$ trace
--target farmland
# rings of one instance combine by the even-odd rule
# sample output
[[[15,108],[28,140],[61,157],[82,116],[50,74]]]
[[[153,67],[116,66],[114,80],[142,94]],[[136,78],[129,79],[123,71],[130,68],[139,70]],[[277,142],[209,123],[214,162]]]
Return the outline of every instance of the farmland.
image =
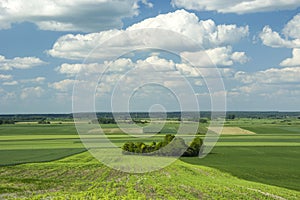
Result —
[[[50,197],[60,199],[70,198],[77,199],[98,198],[107,199],[151,199],[230,199],[234,198],[243,199],[300,199],[300,193],[300,159],[300,126],[297,119],[286,122],[263,119],[259,120],[239,119],[226,122],[225,131],[234,130],[254,134],[225,134],[221,136],[216,146],[208,156],[202,159],[196,158],[181,158],[168,167],[157,171],[144,174],[130,174],[110,169],[92,157],[82,144],[73,123],[53,123],[45,125],[33,123],[22,123],[11,125],[0,125],[0,198],[9,199],[21,198],[40,199]],[[141,141],[148,142],[161,140],[166,133],[175,133],[178,125],[172,122],[166,124],[161,133],[149,138],[136,138],[117,131],[117,126],[113,124],[103,125],[109,137],[116,145],[121,146],[127,141]],[[201,133],[207,125],[200,125]]]

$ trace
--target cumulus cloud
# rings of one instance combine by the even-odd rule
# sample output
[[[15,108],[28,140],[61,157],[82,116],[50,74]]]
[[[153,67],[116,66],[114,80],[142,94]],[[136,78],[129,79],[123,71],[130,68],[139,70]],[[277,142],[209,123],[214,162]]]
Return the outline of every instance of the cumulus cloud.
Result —
[[[281,32],[283,33],[279,33],[275,31],[273,31],[271,27],[267,26],[265,26],[259,36],[262,41],[264,45],[269,46],[275,48],[279,48],[283,47],[288,48],[300,48],[300,14],[298,14],[292,18],[284,27],[282,31]]]
[[[214,64],[218,66],[230,66],[236,63],[244,64],[245,63],[249,60],[245,53],[246,52],[232,52],[232,48],[230,46],[228,47],[219,47],[214,49],[210,49],[206,51],[206,52]]]
[[[35,23],[41,30],[64,31],[78,31],[87,32],[112,29],[113,28],[121,28],[123,24],[122,22],[122,18],[138,15],[139,9],[138,0],[67,0],[61,1],[39,0],[24,1],[20,0],[7,0],[0,3],[0,28],[5,29],[10,28],[13,23],[30,22]],[[145,0],[141,1],[150,7],[153,5]]]
[[[68,91],[72,89],[75,82],[75,80],[71,79],[66,79],[58,82],[50,83],[49,86],[50,87],[60,91]]]
[[[62,74],[64,74],[68,76],[75,76],[80,72],[87,73],[91,74],[90,73],[102,72],[99,70],[103,70],[103,69],[102,65],[97,63],[83,64],[75,64],[63,63],[62,65],[56,68],[56,72],[57,71]]]
[[[80,60],[86,58],[91,51],[99,45],[104,42],[118,34],[119,34],[123,31],[115,30],[111,30],[107,31],[102,31],[104,32],[85,34],[86,35],[78,34],[74,35],[72,34],[68,34],[61,37],[55,42],[51,50],[47,50],[48,54],[54,57],[63,58],[74,60]],[[103,51],[104,55],[103,55],[105,58],[105,55],[110,52]]]
[[[165,14],[159,15],[153,18],[149,18],[143,21],[133,25],[126,30],[134,30],[146,28],[157,28],[170,30],[181,34],[187,37],[192,38],[199,44],[205,48],[223,45],[231,44],[237,42],[242,38],[248,36],[249,32],[248,26],[242,27],[238,27],[234,24],[228,25],[216,25],[213,20],[200,20],[194,13],[190,13],[184,10],[177,10],[177,11]]]
[[[14,91],[7,91],[1,88],[0,89],[0,104],[8,104],[6,103],[14,101],[17,97],[16,92]]]
[[[26,99],[30,97],[31,98],[38,98],[42,96],[44,94],[45,90],[42,88],[38,86],[39,87],[30,87],[22,89],[20,96],[21,99]]]
[[[262,41],[264,45],[275,48],[279,48],[283,47],[290,48],[300,47],[300,38],[290,40],[285,38],[285,39],[281,37],[281,35],[277,32],[273,31],[269,26],[265,26],[259,36]]]
[[[76,35],[70,34],[60,37],[54,44],[52,49],[48,51],[48,54],[54,57],[64,58],[68,59],[79,60],[86,58],[93,49],[99,45],[102,47],[97,49],[97,58],[109,58],[110,54],[119,55],[126,50],[135,49],[146,47],[158,47],[162,49],[166,49],[178,52],[184,49],[195,48],[200,46],[205,49],[215,48],[221,46],[227,46],[237,42],[243,38],[248,36],[249,32],[248,26],[240,27],[234,25],[216,25],[214,21],[210,20],[200,20],[195,14],[182,10],[177,10],[177,11],[165,14],[161,14],[155,17],[144,20],[129,27],[125,30],[112,30],[82,35],[81,33]],[[104,43],[107,41],[114,36],[114,40]],[[188,38],[191,40],[187,43]],[[164,31],[159,31],[163,29]]]
[[[182,52],[181,55],[184,58],[190,61],[195,65],[199,67],[210,67],[215,65],[218,66],[231,66],[235,63],[239,63],[242,64],[246,63],[249,59],[246,55],[245,52],[232,52],[232,47],[228,46],[226,47],[219,47],[203,51],[191,52]]]
[[[152,8],[154,7],[153,3],[149,2],[146,0],[142,0],[142,3],[147,6],[147,7]]]
[[[300,64],[300,14],[298,14],[292,18],[284,27],[281,34],[277,32],[272,30],[269,26],[265,26],[259,36],[262,41],[264,45],[275,48],[293,48],[292,55],[292,57],[284,60],[280,63],[280,66],[287,67],[295,66],[299,66]]]
[[[16,81],[11,81],[9,82],[4,82],[3,85],[10,86],[18,85],[18,82]]]
[[[275,68],[271,68],[263,71],[259,71],[254,73],[250,73],[242,72],[240,71],[235,74],[235,78],[243,83],[249,84],[253,83],[258,84],[298,84],[300,83],[300,75],[299,77],[300,71],[300,67],[291,67],[289,68],[283,68],[279,69]]]
[[[285,26],[282,32],[283,32],[283,34],[287,37],[293,38],[297,38],[300,39],[300,14],[297,14],[297,15],[293,17],[293,19],[288,22]]]
[[[107,86],[112,83],[118,80],[125,75],[130,79],[127,80],[135,80],[133,76],[140,76],[137,73],[149,74],[149,76],[153,76],[153,74],[157,74],[162,73],[169,77],[200,77],[215,76],[219,73],[225,76],[232,75],[232,69],[227,68],[223,68],[219,69],[217,74],[215,73],[217,70],[211,62],[207,62],[204,66],[202,62],[198,63],[187,63],[185,59],[181,62],[177,62],[161,57],[157,55],[151,55],[143,59],[139,59],[134,61],[129,58],[120,58],[116,60],[112,61],[105,61],[104,64],[99,64],[95,63],[89,64],[69,64],[65,63],[56,69],[59,73],[65,74],[71,77],[79,74],[81,75],[76,78],[81,81],[90,80],[90,81],[97,80],[101,77],[104,81],[108,83]],[[50,87],[60,90],[64,90],[67,88],[72,89],[69,87],[65,87],[74,83],[74,80],[67,79],[62,81],[51,84],[50,83]],[[196,52],[195,54],[184,52],[182,56],[190,59],[195,57],[199,58],[201,53],[205,54],[205,59],[211,60],[207,57],[207,53],[203,52]],[[228,55],[229,58],[235,55],[236,52]],[[236,60],[231,60],[231,62],[226,64],[230,65]]]
[[[284,60],[280,63],[280,66],[286,67],[299,66],[300,66],[300,49],[296,48],[297,49],[293,49],[292,56],[292,58],[288,58]]]
[[[34,57],[16,57],[12,59],[8,59],[1,55],[0,56],[0,70],[4,70],[21,69],[28,69],[33,67],[42,65],[46,64],[46,63],[38,58]]]
[[[239,102],[248,108],[252,107],[252,109],[278,109],[278,107],[286,108],[295,108],[297,105],[298,101],[297,101],[300,97],[300,76],[299,78],[300,71],[300,67],[288,67],[284,68],[272,68],[265,70],[250,73],[241,71],[235,73],[234,79],[237,81],[233,88],[229,88],[229,101],[234,104]],[[286,107],[286,105],[294,105],[290,107]],[[261,108],[258,106],[263,105]]]
[[[8,80],[12,79],[12,75],[0,74],[0,81],[7,80]]]
[[[143,86],[144,82],[163,85],[162,86],[175,88],[183,94],[186,93],[187,82],[197,87],[206,87],[202,78],[211,79],[211,82],[222,76],[233,76],[233,70],[228,68],[222,68],[218,70],[213,67],[207,67],[193,66],[190,64],[177,60],[175,61],[171,59],[163,58],[162,55],[155,54],[151,54],[147,57],[139,59],[121,58],[111,62],[107,62],[103,65],[94,65],[100,68],[100,70],[89,67],[91,64],[67,64],[61,65],[59,69],[57,69],[59,72],[72,71],[71,75],[73,76],[75,72],[80,72],[76,81],[74,80],[68,79],[49,84],[49,87],[53,88],[60,92],[71,92],[75,83],[77,86],[76,95],[79,87],[80,92],[85,93],[87,89],[85,88],[93,88],[92,91],[96,91],[95,96],[103,98],[109,97],[116,88],[122,93],[126,93],[131,92],[138,87]]]
[[[43,82],[47,79],[44,77],[35,77],[37,78],[28,79],[24,79],[19,82],[24,83],[31,83],[40,84],[45,83]]]
[[[272,11],[283,10],[296,9],[299,5],[300,1],[298,0],[287,1],[277,0],[268,1],[262,0],[234,0],[230,1],[218,0],[172,0],[171,3],[174,7],[184,8],[186,9],[202,11],[204,10],[209,11],[216,11],[222,13],[236,13],[240,14],[249,13],[261,12]]]
[[[99,73],[107,72],[105,73],[110,72],[114,73],[118,72],[122,72],[131,67],[133,67],[133,63],[131,59],[127,58],[119,58],[119,59],[112,61],[104,61],[104,63],[88,63],[74,64],[64,63],[60,66],[55,69],[57,71],[62,74],[66,74],[68,76],[76,76],[79,72],[80,74],[81,75],[90,75],[94,73],[101,74]]]

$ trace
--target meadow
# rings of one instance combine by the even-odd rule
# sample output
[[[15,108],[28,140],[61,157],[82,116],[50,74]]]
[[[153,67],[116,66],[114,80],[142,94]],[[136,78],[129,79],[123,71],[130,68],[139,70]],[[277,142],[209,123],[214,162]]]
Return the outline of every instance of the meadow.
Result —
[[[92,157],[82,144],[73,123],[53,123],[45,125],[33,123],[23,123],[12,125],[0,125],[0,199],[100,199],[234,199],[300,199],[300,126],[297,119],[291,121],[238,119],[225,122],[227,128],[238,127],[256,134],[226,134],[221,136],[216,146],[208,156],[202,159],[196,157],[190,158],[181,158],[171,165],[161,170],[144,174],[130,174],[110,169]],[[108,131],[108,136],[116,145],[121,146],[127,141],[137,141],[150,142],[154,140],[158,141],[167,133],[175,133],[178,125],[169,122],[159,134],[148,139],[129,137],[123,133],[116,131]],[[104,125],[106,130],[117,129],[116,125]],[[204,131],[207,125],[201,125],[200,132]]]

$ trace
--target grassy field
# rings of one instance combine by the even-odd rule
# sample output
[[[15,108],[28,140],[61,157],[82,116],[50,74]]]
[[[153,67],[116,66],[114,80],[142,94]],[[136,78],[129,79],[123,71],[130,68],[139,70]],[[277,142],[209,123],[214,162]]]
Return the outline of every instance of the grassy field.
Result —
[[[262,120],[254,124],[248,123],[244,120],[234,120],[225,126],[239,127],[257,134],[246,134],[222,135],[212,153],[203,159],[195,158],[182,158],[166,168],[158,171],[140,175],[134,174],[128,174],[113,170],[101,164],[87,152],[81,143],[79,137],[73,124],[69,123],[45,125],[29,124],[4,125],[0,126],[0,199],[13,199],[18,198],[41,199],[52,197],[59,199],[100,199],[144,199],[148,198],[175,199],[289,199],[300,199],[300,126],[295,123],[291,125],[286,123],[276,124],[266,120]],[[108,137],[115,143],[120,146],[126,141],[131,140],[148,142],[161,140],[165,133],[174,133],[179,125],[173,124],[167,124],[161,134],[154,137],[145,139],[129,137],[123,133],[109,132]],[[115,129],[116,125],[105,125],[106,130]],[[205,129],[202,125],[201,132]]]
[[[0,165],[11,165],[23,163],[34,162],[42,162],[55,160],[79,153],[85,151],[83,146],[80,141],[75,129],[74,124],[64,125],[48,125],[18,124],[16,125],[6,125],[0,126]]]
[[[0,168],[0,186],[2,193],[0,197],[6,198],[25,197],[32,199],[46,199],[50,197],[54,199],[151,199],[246,199],[298,199],[300,196],[299,192],[279,187],[271,186],[264,184],[242,180],[222,171],[208,167],[191,164],[179,160],[172,165],[164,169],[158,171],[145,174],[128,174],[113,170],[101,164],[92,157],[86,152],[57,161],[45,163],[20,165]]]

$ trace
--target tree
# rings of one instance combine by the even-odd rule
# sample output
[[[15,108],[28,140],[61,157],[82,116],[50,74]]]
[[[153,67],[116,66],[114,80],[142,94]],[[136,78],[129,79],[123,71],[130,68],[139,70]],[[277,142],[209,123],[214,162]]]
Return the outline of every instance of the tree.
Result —
[[[185,151],[188,147],[185,143],[183,139],[181,138],[174,138],[165,148],[160,151],[160,154],[168,156],[181,156]]]
[[[198,156],[202,145],[203,145],[203,142],[201,138],[199,137],[195,137],[193,141],[192,141],[190,145],[186,151],[183,156]]]

